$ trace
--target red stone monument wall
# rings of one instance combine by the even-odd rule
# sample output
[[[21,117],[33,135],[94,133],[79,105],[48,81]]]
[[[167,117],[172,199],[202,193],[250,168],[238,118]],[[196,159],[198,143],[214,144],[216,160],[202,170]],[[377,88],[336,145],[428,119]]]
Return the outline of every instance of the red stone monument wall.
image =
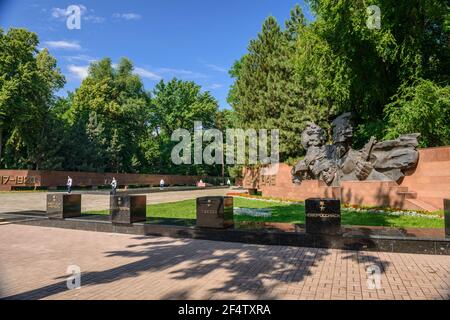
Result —
[[[261,190],[262,196],[294,200],[303,200],[314,197],[341,199],[342,203],[364,206],[377,206],[416,210],[435,211],[443,208],[443,198],[450,198],[450,146],[445,147],[423,149],[419,150],[419,161],[416,168],[408,171],[405,177],[400,183],[381,181],[344,181],[340,187],[328,187],[324,182],[315,180],[305,181],[298,185],[291,182],[291,167],[285,164],[280,164],[277,173],[265,175],[256,169],[244,169],[244,188]]]
[[[413,199],[410,199],[410,202],[418,203],[418,205],[428,204],[436,208],[443,209],[443,198],[450,199],[450,147],[445,147],[421,149],[419,161],[416,168],[407,172],[405,177],[400,185],[407,188],[412,192]]]
[[[164,179],[166,185],[190,185],[194,186],[202,178],[204,181],[211,182],[218,179],[214,177],[186,176],[176,175],[158,175],[136,174],[106,173],[78,172],[50,171],[15,170],[0,170],[0,191],[7,191],[19,187],[46,187],[53,188],[65,186],[69,175],[72,178],[74,187],[96,187],[110,184],[113,177],[117,179],[119,186],[140,185],[159,185],[161,179]]]

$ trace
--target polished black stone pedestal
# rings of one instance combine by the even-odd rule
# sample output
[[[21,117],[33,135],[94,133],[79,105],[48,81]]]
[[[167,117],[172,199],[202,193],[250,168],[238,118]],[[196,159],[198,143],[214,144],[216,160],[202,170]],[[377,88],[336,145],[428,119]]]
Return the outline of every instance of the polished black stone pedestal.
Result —
[[[450,199],[444,199],[444,204],[445,222],[445,236],[448,238],[450,238]]]
[[[305,202],[306,220],[306,232],[313,234],[326,234],[335,235],[340,234],[341,230],[341,221],[340,200],[332,199],[326,199],[315,198],[311,199],[307,199]]]
[[[233,197],[228,197],[214,196],[212,197],[205,197],[197,198],[196,206],[197,218],[196,223],[198,227],[211,228],[222,228],[222,229],[230,227],[234,225],[233,216]]]
[[[81,194],[71,194],[58,193],[54,194],[47,194],[47,214],[48,218],[53,219],[61,219],[77,217],[81,215]]]
[[[110,219],[113,224],[122,224],[129,225],[136,222],[146,222],[146,195],[122,195],[118,194],[116,195],[110,195]]]

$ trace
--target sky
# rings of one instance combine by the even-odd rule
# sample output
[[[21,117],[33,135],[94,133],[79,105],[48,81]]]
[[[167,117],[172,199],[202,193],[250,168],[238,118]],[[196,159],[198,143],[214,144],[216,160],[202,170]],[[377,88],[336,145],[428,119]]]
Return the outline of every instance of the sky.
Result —
[[[143,80],[146,90],[152,90],[156,83],[162,79],[167,81],[175,77],[179,79],[194,81],[210,92],[218,100],[220,108],[229,108],[226,99],[229,88],[233,81],[227,72],[235,61],[245,54],[249,41],[257,36],[266,17],[273,15],[282,26],[289,17],[290,11],[296,3],[300,4],[308,20],[313,18],[304,0],[129,0],[125,1],[101,0],[79,2],[73,1],[39,0],[0,0],[0,26],[5,30],[12,28],[26,28],[38,34],[40,41],[40,48],[48,48],[58,61],[58,66],[66,77],[67,83],[64,89],[57,94],[62,95],[77,88],[87,73],[89,63],[105,57],[110,57],[115,64],[122,57],[127,57],[134,63],[135,71]],[[77,5],[81,10],[81,28],[70,30],[67,26],[67,8],[71,5]]]

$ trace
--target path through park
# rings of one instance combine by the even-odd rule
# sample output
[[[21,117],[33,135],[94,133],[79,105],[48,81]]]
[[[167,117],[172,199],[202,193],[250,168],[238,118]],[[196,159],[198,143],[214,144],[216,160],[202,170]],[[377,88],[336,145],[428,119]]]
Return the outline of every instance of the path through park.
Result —
[[[46,211],[46,192],[0,192],[0,213],[24,212],[29,211]],[[194,199],[200,196],[223,196],[230,190],[226,188],[221,188],[219,189],[204,189],[180,191],[174,191],[147,193],[147,204],[163,203],[180,201],[190,199]],[[82,194],[82,211],[103,210],[109,209],[109,197],[107,193],[102,194],[98,193],[87,192]]]
[[[341,250],[251,245],[201,240],[190,240],[102,233],[7,224],[0,226],[0,298],[33,299],[249,299],[450,299],[450,256],[438,256],[407,254],[346,251]],[[81,269],[81,288],[73,290],[67,288],[67,267],[75,265]],[[381,281],[377,282],[367,271],[380,270]]]

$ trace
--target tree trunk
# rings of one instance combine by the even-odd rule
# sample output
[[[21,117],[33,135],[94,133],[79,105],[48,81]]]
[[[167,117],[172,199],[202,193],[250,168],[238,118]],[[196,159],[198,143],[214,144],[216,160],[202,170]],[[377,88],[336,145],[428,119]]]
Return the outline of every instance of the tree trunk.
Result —
[[[225,166],[224,151],[222,146],[222,157],[221,172],[223,180],[224,180],[225,174]]]

